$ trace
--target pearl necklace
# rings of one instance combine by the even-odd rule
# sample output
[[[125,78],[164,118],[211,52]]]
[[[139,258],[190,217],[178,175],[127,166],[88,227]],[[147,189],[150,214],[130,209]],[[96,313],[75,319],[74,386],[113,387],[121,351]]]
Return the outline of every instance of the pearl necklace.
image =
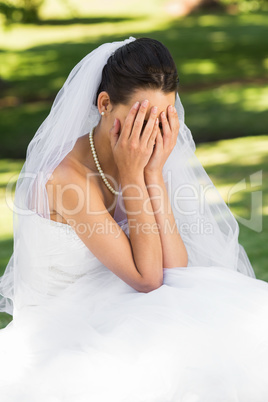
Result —
[[[95,127],[93,127],[93,128],[89,134],[89,139],[91,150],[95,164],[98,170],[103,181],[107,187],[113,194],[118,195],[120,194],[120,192],[115,190],[110,184],[104,174],[101,168],[96,152],[94,145],[93,138],[93,134]]]

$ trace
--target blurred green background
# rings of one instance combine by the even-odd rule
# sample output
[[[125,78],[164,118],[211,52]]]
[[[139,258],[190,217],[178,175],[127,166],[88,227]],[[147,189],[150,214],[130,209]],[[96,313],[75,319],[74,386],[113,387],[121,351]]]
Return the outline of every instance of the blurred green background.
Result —
[[[24,161],[28,144],[38,128],[49,112],[56,94],[72,69],[84,56],[102,43],[124,39],[130,36],[156,38],[167,46],[176,62],[180,79],[180,96],[186,112],[186,123],[191,130],[197,146],[196,154],[239,223],[240,229],[239,240],[247,252],[258,279],[268,281],[267,252],[267,213],[268,115],[267,111],[268,99],[268,0],[194,0],[188,1],[146,0],[130,0],[126,2],[109,0],[98,2],[90,0],[0,0],[0,216],[0,275],[2,274],[11,255],[13,247],[12,226],[12,213],[7,204],[5,190],[8,180],[15,182]],[[262,201],[253,211],[252,196],[255,191],[262,192]],[[228,199],[231,189],[243,179],[247,183],[242,190],[235,193]],[[261,182],[252,187],[250,183],[250,175],[261,171]],[[12,318],[8,315],[0,314],[0,327],[4,327]],[[242,222],[242,218],[248,220],[253,216],[256,221],[255,229]]]

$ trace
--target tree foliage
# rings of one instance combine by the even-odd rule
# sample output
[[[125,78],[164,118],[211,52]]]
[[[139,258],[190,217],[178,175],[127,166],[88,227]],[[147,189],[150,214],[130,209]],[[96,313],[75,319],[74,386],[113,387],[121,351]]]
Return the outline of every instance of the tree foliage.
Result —
[[[4,21],[5,25],[16,22],[28,23],[37,22],[39,19],[39,11],[41,7],[45,0],[5,0],[0,2],[0,14],[2,14]]]
[[[266,0],[218,0],[225,6],[230,7],[235,6],[239,12],[249,12],[256,11],[268,8],[268,1]]]

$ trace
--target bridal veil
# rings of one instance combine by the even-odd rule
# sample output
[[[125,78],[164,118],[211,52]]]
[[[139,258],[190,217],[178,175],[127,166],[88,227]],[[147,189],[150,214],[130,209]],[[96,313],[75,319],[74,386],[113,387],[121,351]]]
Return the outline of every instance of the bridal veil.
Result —
[[[95,96],[101,80],[102,70],[109,57],[121,46],[128,46],[131,52],[131,42],[137,39],[131,36],[126,40],[103,44],[84,57],[73,69],[55,98],[49,114],[37,131],[28,146],[25,161],[16,184],[13,208],[13,233],[14,237],[13,252],[3,276],[0,279],[0,310],[13,315],[23,296],[22,287],[28,276],[27,252],[21,246],[23,236],[30,233],[25,231],[29,214],[38,214],[46,219],[50,219],[49,203],[45,184],[61,160],[71,151],[79,137],[87,133],[98,123],[101,116],[94,104]],[[175,104],[179,116],[180,126],[177,142],[163,169],[163,174],[176,223],[188,252],[188,266],[220,266],[255,278],[254,271],[244,249],[238,242],[239,227],[237,222],[202,166],[195,154],[195,144],[190,131],[184,120],[184,110],[178,93]],[[31,235],[38,237],[38,232]]]

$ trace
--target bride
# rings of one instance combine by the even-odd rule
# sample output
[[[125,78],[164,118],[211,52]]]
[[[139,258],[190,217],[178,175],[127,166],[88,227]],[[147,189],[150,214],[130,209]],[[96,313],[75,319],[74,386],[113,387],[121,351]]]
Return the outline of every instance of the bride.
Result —
[[[25,162],[17,182],[13,207],[14,227],[14,250],[0,283],[0,310],[14,316],[9,325],[0,331],[0,388],[1,402],[107,402],[264,402],[268,400],[267,376],[268,372],[268,284],[256,278],[246,252],[238,242],[238,224],[194,154],[195,144],[190,131],[184,122],[184,112],[178,93],[178,76],[175,64],[167,48],[157,40],[131,37],[123,41],[103,44],[83,58],[74,68],[56,97],[49,114],[29,144]]]

